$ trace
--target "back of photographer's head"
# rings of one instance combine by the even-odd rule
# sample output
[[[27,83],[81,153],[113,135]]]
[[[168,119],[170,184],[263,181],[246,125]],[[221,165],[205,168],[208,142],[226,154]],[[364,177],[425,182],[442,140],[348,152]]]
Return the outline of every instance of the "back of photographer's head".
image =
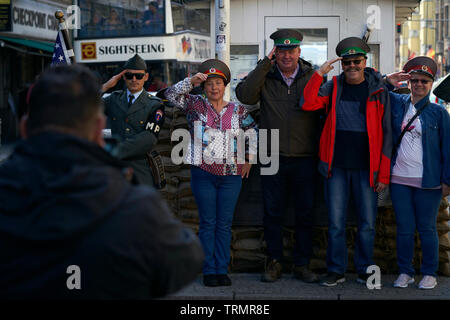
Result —
[[[28,115],[21,121],[21,133],[24,138],[49,130],[58,131],[71,134],[102,144],[102,139],[100,139],[105,122],[105,117],[103,111],[101,96],[101,85],[99,79],[87,68],[80,65],[62,65],[47,69],[39,78],[32,89],[30,97]]]

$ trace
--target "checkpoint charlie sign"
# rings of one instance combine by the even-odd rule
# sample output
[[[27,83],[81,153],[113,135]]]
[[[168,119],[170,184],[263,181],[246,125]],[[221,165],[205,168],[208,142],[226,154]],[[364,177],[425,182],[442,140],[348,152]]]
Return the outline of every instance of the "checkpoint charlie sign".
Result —
[[[57,7],[46,4],[28,0],[17,0],[12,2],[13,4],[11,9],[12,31],[14,34],[33,37],[36,38],[54,41],[55,40],[58,28],[58,23],[54,15],[56,10],[66,10],[62,5]]]

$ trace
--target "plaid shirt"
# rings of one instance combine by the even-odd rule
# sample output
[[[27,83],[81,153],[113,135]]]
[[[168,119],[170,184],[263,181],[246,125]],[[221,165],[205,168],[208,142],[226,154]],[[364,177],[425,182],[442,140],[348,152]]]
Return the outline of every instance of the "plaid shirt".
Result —
[[[294,81],[297,74],[299,70],[299,65],[297,62],[297,66],[294,72],[288,77],[285,76],[283,72],[279,69],[278,64],[277,66],[278,70],[280,73],[284,81],[287,85],[289,88],[293,82]]]
[[[191,143],[188,148],[188,152],[184,155],[186,163],[197,166],[206,171],[215,175],[241,175],[243,165],[239,163],[244,159],[236,160],[238,155],[237,151],[241,146],[238,139],[231,144],[227,138],[218,139],[209,129],[214,129],[225,137],[229,134],[234,135],[238,133],[240,128],[245,131],[253,129],[254,137],[257,139],[257,127],[255,122],[246,109],[241,105],[231,102],[226,105],[220,113],[216,111],[207,99],[200,95],[192,95],[188,94],[193,88],[189,77],[170,87],[165,92],[166,98],[177,107],[185,111],[191,138]],[[257,151],[256,144],[257,140],[251,144],[245,143],[245,155],[251,156],[256,156]]]

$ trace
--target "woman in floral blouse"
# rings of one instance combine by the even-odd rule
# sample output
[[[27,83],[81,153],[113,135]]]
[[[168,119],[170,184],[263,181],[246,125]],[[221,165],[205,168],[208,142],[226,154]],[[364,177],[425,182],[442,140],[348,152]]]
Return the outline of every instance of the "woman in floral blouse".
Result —
[[[224,101],[225,89],[230,80],[230,71],[226,64],[219,60],[211,59],[202,63],[199,68],[199,72],[192,77],[185,79],[166,89],[164,93],[166,98],[177,107],[185,111],[187,117],[191,140],[185,159],[191,166],[191,186],[198,206],[200,220],[199,235],[205,254],[205,261],[203,267],[204,282],[205,286],[231,286],[231,281],[227,274],[228,265],[230,258],[231,229],[234,211],[239,195],[243,178],[249,175],[252,159],[256,157],[257,141],[257,128],[255,122],[244,107],[235,103]],[[206,98],[200,95],[190,95],[189,91],[202,84]],[[245,152],[238,152],[244,149],[243,143],[245,136],[250,137]]]

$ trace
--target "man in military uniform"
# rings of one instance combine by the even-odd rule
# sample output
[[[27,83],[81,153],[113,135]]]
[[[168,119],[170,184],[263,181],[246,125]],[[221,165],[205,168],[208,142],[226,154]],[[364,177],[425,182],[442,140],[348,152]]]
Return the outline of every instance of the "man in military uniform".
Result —
[[[151,151],[157,140],[164,118],[164,106],[162,100],[145,91],[143,87],[146,80],[148,80],[147,66],[144,60],[137,54],[127,61],[122,72],[114,76],[107,82],[103,84],[102,91],[105,92],[114,87],[121,78],[124,79],[127,89],[115,91],[103,98],[105,109],[105,113],[108,117],[112,135],[116,135],[122,139],[114,153],[119,159],[128,161],[133,168],[138,180],[142,183],[153,186],[154,182],[147,158],[147,153]]]
[[[313,202],[315,185],[317,147],[320,133],[319,128],[319,118],[317,114],[302,111],[298,106],[304,87],[314,72],[310,63],[300,58],[300,43],[303,38],[302,33],[289,29],[285,29],[274,32],[270,37],[274,40],[274,48],[236,88],[236,96],[244,104],[255,104],[260,101],[261,118],[260,129],[278,129],[280,137],[279,142],[279,171],[273,175],[261,175],[261,182],[264,204],[264,237],[267,244],[268,257],[261,281],[272,282],[281,277],[281,261],[283,254],[282,227],[281,222],[289,196],[295,200],[295,245],[293,253],[295,267],[294,276],[306,282],[316,282],[319,277],[308,268],[312,254]]]

